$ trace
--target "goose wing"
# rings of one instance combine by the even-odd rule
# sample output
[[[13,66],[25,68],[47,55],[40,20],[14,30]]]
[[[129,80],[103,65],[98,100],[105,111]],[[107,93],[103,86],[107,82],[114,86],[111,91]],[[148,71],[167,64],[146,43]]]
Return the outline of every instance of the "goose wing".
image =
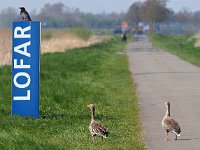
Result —
[[[102,137],[107,138],[109,133],[105,127],[101,124],[95,121],[96,122],[92,122],[90,125],[91,129],[89,129],[93,131],[91,132],[97,135],[104,136]]]
[[[177,135],[179,136],[181,131],[181,129],[177,121],[171,117],[168,117],[163,120],[163,125],[166,129],[167,130],[172,131]]]

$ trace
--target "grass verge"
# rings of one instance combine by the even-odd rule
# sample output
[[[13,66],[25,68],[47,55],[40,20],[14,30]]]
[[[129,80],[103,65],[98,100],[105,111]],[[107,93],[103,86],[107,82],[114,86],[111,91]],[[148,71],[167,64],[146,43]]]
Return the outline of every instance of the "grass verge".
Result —
[[[125,44],[120,42],[120,39],[112,39],[111,41],[95,45],[88,48],[75,49],[71,51],[67,51],[63,53],[48,53],[41,56],[41,88],[40,111],[40,119],[36,120],[29,118],[22,118],[18,116],[10,117],[11,81],[11,66],[5,66],[0,68],[1,77],[0,78],[0,139],[0,149],[24,149],[28,150],[35,149],[45,149],[88,150],[144,150],[145,148],[141,133],[141,128],[139,116],[139,109],[135,94],[135,88],[133,84],[130,72],[128,68],[127,56],[122,54]],[[90,121],[90,112],[86,106],[89,103],[95,103],[97,107],[97,120],[103,123],[110,130],[110,137],[102,142],[100,138],[97,138],[97,144],[93,144],[88,130],[88,126]]]
[[[200,48],[198,47],[194,47],[195,43],[195,39],[190,38],[187,36],[170,36],[154,35],[150,35],[150,39],[152,40],[154,46],[157,47],[161,48],[170,52],[176,55],[185,60],[190,62],[195,65],[200,66]]]

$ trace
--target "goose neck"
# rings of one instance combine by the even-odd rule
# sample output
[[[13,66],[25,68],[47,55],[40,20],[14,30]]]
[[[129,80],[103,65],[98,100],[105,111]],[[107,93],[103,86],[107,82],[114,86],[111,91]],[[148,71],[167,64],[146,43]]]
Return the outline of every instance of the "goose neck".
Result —
[[[165,116],[170,116],[170,106],[168,105],[166,105],[166,112]]]
[[[91,120],[95,120],[95,109],[93,109],[95,108],[91,109]]]

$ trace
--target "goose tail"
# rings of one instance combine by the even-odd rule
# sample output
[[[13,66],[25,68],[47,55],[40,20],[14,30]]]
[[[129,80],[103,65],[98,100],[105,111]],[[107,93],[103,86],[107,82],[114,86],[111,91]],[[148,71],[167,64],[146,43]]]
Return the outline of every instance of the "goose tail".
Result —
[[[178,136],[180,136],[180,133],[178,133],[174,131],[173,132]]]

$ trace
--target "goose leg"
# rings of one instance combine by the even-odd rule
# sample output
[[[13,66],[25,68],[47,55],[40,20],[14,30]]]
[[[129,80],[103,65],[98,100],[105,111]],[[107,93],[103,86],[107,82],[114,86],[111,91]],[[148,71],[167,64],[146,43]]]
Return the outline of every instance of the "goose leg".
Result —
[[[95,136],[92,136],[92,140],[94,144],[96,143],[96,139]]]
[[[101,137],[102,139],[103,142],[103,136]]]
[[[175,135],[175,140],[177,140],[177,135]]]
[[[166,132],[166,135],[164,140],[167,141],[168,141],[168,132]]]

